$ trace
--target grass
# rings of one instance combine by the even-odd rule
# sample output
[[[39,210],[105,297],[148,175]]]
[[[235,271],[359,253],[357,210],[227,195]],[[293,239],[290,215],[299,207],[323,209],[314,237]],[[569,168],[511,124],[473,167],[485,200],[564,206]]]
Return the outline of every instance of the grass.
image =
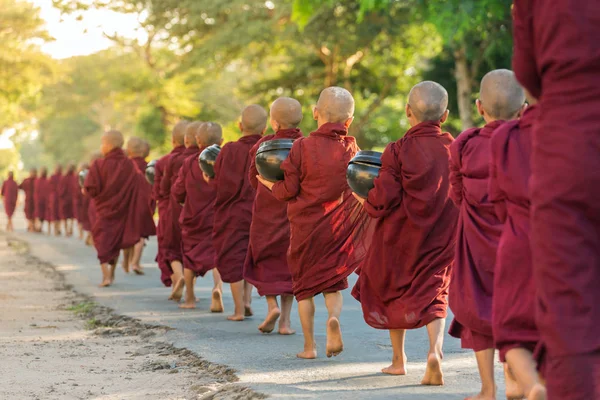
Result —
[[[67,309],[68,311],[72,311],[73,312],[77,315],[79,316],[83,316],[89,314],[96,307],[96,303],[89,301],[85,301],[78,304],[72,306]]]

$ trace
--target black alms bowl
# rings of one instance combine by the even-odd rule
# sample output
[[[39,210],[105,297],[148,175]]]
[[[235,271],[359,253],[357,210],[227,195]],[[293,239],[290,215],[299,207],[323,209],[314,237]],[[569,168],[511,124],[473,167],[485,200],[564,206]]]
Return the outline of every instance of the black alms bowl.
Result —
[[[88,169],[84,169],[78,173],[78,181],[81,188],[85,187],[84,186],[84,183],[89,171]]]
[[[264,142],[260,145],[255,158],[256,166],[258,172],[263,178],[271,182],[276,182],[284,179],[284,172],[280,169],[281,164],[288,156],[294,141],[291,139],[276,139]]]
[[[378,177],[381,166],[381,159],[382,153],[373,151],[359,151],[350,162],[347,169],[346,176],[348,184],[353,192],[364,198],[367,198],[369,192],[374,186],[374,179]]]
[[[202,151],[198,159],[199,165],[202,171],[211,178],[215,176],[214,167],[217,157],[221,151],[221,147],[219,145],[213,144]]]
[[[148,163],[146,168],[145,171],[145,176],[148,182],[152,185],[154,184],[155,175],[155,171],[157,160],[153,160]]]

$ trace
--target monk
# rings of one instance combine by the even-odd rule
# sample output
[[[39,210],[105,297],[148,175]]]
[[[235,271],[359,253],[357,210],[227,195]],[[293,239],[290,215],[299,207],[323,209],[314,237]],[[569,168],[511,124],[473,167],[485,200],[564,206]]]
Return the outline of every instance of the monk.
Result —
[[[407,374],[404,346],[406,330],[427,327],[430,344],[425,375],[421,383],[425,385],[444,385],[441,367],[443,340],[451,271],[456,242],[455,237],[458,213],[449,196],[449,150],[453,140],[451,134],[442,132],[441,125],[448,119],[448,92],[440,85],[429,80],[415,85],[409,93],[406,115],[411,127],[405,136],[387,147],[382,156],[382,168],[366,200],[355,194],[370,216],[377,219],[372,242],[361,269],[353,294],[361,303],[365,320],[372,328],[389,330],[393,352],[392,365],[382,370],[385,374],[402,375]]]
[[[140,227],[148,213],[147,204],[140,194],[146,184],[144,176],[137,170],[133,162],[127,158],[122,148],[124,140],[122,134],[118,131],[110,131],[103,134],[101,141],[101,152],[104,158],[96,160],[91,166],[84,183],[85,192],[93,199],[97,216],[92,228],[94,243],[101,266],[103,278],[100,287],[106,287],[113,284],[116,265],[120,250],[132,247],[141,240]]]
[[[597,287],[600,277],[600,157],[600,128],[597,121],[600,104],[600,41],[600,8],[596,1],[581,2],[538,0],[523,0],[514,3],[514,49],[513,66],[518,79],[539,102],[540,111],[533,126],[530,191],[531,195],[531,242],[536,301],[536,324],[540,333],[540,344],[536,352],[536,358],[547,383],[548,399],[577,400],[600,398],[600,292]]]
[[[529,191],[531,143],[531,131],[538,112],[535,99],[528,96],[529,106],[518,121],[507,122],[495,131],[491,141],[491,153],[489,191],[489,199],[494,205],[498,218],[504,223],[497,253],[494,277],[492,325],[494,339],[502,362],[506,363],[527,399],[546,400],[546,390],[539,380],[533,353],[539,341],[539,334],[535,322],[535,293],[530,246],[530,208]]]
[[[184,142],[187,129],[195,133],[201,123],[199,122],[192,122],[180,127],[173,130],[172,137],[173,150],[166,160],[160,183],[160,195],[167,201],[164,217],[161,222],[163,224],[162,228],[164,252],[164,261],[171,272],[171,279],[173,283],[172,292],[169,299],[178,303],[182,297],[184,286],[182,280],[184,279],[183,258],[181,247],[181,229],[179,225],[179,219],[182,207],[177,201],[171,190],[178,176],[181,167],[185,158],[198,153],[198,149],[196,144],[186,149]]]
[[[15,181],[13,172],[12,171],[8,173],[7,179],[3,182],[0,193],[3,199],[4,210],[7,217],[7,221],[6,232],[13,232],[14,230],[12,219],[17,204],[18,194],[18,185]]]
[[[250,306],[252,286],[244,281],[244,264],[248,250],[253,203],[255,196],[255,191],[248,178],[250,163],[250,150],[260,140],[266,129],[268,115],[265,109],[258,105],[250,105],[243,110],[239,127],[243,135],[238,141],[229,143],[224,146],[218,156],[215,165],[215,176],[212,182],[215,186],[216,190],[215,210],[213,232],[213,242],[216,252],[216,265],[223,281],[230,284],[232,294],[234,302],[234,313],[227,319],[231,321],[242,321],[253,314]]]
[[[88,196],[83,189],[82,192],[89,200],[88,205],[88,218],[90,229],[88,230],[88,234],[85,242],[87,246],[94,246],[93,229],[92,229],[95,224],[97,219],[97,215],[95,201]],[[90,166],[97,160],[103,157],[101,152],[94,152],[90,158],[89,164]]]
[[[58,185],[59,219],[64,222],[65,234],[68,238],[73,235],[73,220],[75,216],[73,200],[74,194],[74,190],[81,192],[78,188],[77,179],[78,179],[75,173],[75,167],[73,164],[69,164],[65,173],[60,179]]]
[[[21,184],[19,185],[19,189],[23,190],[25,194],[25,204],[24,209],[25,215],[27,222],[27,232],[35,232],[35,207],[34,190],[35,182],[37,178],[37,171],[34,167],[30,171],[29,176],[23,180]]]
[[[472,349],[475,353],[482,384],[481,393],[469,399],[478,400],[496,399],[496,388],[494,378],[494,344],[492,328],[492,299],[496,254],[503,227],[488,196],[489,172],[489,165],[491,154],[490,140],[494,131],[506,121],[517,118],[524,107],[525,96],[522,88],[516,80],[512,71],[502,69],[492,71],[485,75],[481,83],[479,98],[476,103],[478,111],[487,124],[482,128],[474,128],[461,133],[450,147],[450,163],[451,197],[459,209],[459,217],[457,233],[457,245],[451,281],[449,301],[454,317],[449,332],[452,336],[461,339],[462,348]],[[507,397],[512,398],[519,395],[513,391],[511,379],[507,379]]]
[[[264,142],[276,139],[297,139],[303,136],[298,127],[303,118],[302,107],[297,100],[289,98],[280,98],[274,101],[270,110],[270,124],[275,134],[265,136],[250,150],[250,165],[248,178],[252,186],[256,191],[256,196],[252,213],[252,223],[250,229],[250,241],[244,269],[244,279],[257,288],[259,295],[267,297],[268,313],[265,319],[258,328],[262,333],[271,333],[274,329],[279,318],[278,334],[287,335],[296,333],[291,328],[291,310],[293,302],[292,279],[287,260],[287,254],[290,238],[290,231],[287,213],[287,203],[277,200],[265,186],[258,184],[255,157],[259,146]],[[277,296],[281,296],[281,309],[278,303]]]
[[[299,313],[304,337],[304,350],[296,355],[300,358],[313,359],[317,357],[317,349],[314,337],[314,297],[323,292],[328,313],[326,353],[328,357],[336,356],[344,350],[339,318],[341,313],[343,300],[341,291],[348,288],[348,276],[355,271],[365,254],[362,229],[368,225],[368,217],[352,194],[346,180],[345,174],[348,163],[359,149],[354,137],[348,136],[348,129],[353,121],[354,99],[346,89],[331,86],[323,91],[313,112],[319,128],[308,137],[296,140],[288,157],[281,166],[285,174],[285,180],[276,183],[268,182],[260,176],[256,179],[272,190],[275,199],[288,202],[288,215],[291,233],[288,254],[288,263],[292,277],[292,290],[298,302]]]
[[[76,213],[76,218],[78,222],[80,235],[79,236],[80,240],[83,240],[85,237],[85,233],[90,231],[88,211],[90,199],[79,189],[76,193],[74,197],[74,202]],[[82,170],[89,169],[89,164],[84,162],[84,163],[79,164],[77,171],[77,177],[79,174]],[[79,179],[78,177],[77,186],[80,189],[79,183]]]
[[[35,232],[42,232],[44,221],[48,221],[48,215],[49,182],[47,178],[47,171],[46,167],[41,167],[39,176],[36,179],[34,185],[34,196],[35,210],[34,214],[35,218]],[[48,228],[48,234],[50,234],[50,222]]]
[[[62,166],[58,163],[53,174],[49,179],[48,213],[47,218],[53,229],[55,236],[59,236],[62,234],[61,229],[61,225],[59,197],[59,188],[60,182],[62,178]]]
[[[173,193],[177,201],[184,205],[178,222],[181,228],[185,292],[185,302],[179,307],[185,309],[196,309],[196,299],[194,291],[195,277],[202,276],[212,270],[214,284],[211,299],[210,312],[223,313],[222,288],[221,276],[215,266],[215,252],[212,242],[212,236],[214,216],[214,203],[216,195],[214,187],[203,180],[203,174],[199,167],[198,158],[199,153],[207,147],[214,144],[221,145],[222,141],[222,129],[219,124],[208,122],[200,125],[195,131],[187,127],[184,143],[187,149],[198,146],[198,151],[185,159],[173,188]]]

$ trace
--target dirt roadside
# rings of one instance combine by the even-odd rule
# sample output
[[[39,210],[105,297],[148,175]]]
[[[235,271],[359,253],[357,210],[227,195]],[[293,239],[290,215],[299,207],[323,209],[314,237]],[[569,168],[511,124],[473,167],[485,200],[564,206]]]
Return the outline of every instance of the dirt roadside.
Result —
[[[261,399],[267,397],[235,383],[237,378],[233,369],[207,362],[189,350],[176,348],[165,341],[165,334],[170,328],[163,326],[151,326],[125,316],[116,315],[112,310],[98,305],[91,299],[78,293],[66,283],[63,276],[50,265],[29,255],[25,244],[0,233],[0,398],[5,399],[199,399]]]

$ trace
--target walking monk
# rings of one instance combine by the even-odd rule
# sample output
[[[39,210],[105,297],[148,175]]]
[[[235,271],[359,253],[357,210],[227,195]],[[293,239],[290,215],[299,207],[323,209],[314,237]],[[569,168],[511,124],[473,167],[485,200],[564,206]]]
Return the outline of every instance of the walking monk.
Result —
[[[14,228],[13,227],[12,218],[17,204],[18,194],[18,184],[15,182],[13,172],[9,172],[7,179],[3,182],[0,193],[3,199],[4,210],[7,217],[7,221],[6,232],[13,232]]]
[[[317,121],[319,128],[308,137],[296,140],[287,159],[281,164],[286,179],[274,184],[258,177],[259,182],[271,189],[275,198],[288,203],[288,215],[291,233],[288,261],[293,283],[292,289],[297,300],[304,339],[304,350],[296,355],[300,358],[311,359],[317,358],[317,349],[314,337],[314,296],[323,292],[328,313],[326,353],[328,357],[336,356],[344,350],[339,318],[341,313],[343,300],[341,291],[348,287],[347,277],[357,268],[365,254],[362,230],[368,223],[368,217],[352,194],[345,177],[347,165],[358,150],[354,137],[346,136],[353,120],[354,108],[354,99],[346,89],[331,86],[323,91],[312,115]]]
[[[243,136],[238,141],[226,144],[220,152],[215,164],[215,175],[213,183],[216,189],[215,211],[213,233],[213,242],[216,252],[216,265],[223,281],[230,284],[234,303],[234,314],[227,318],[232,321],[242,321],[245,317],[253,315],[250,307],[252,286],[245,283],[243,275],[245,259],[248,251],[250,227],[252,219],[252,209],[255,196],[255,191],[248,178],[248,173],[250,165],[250,150],[260,140],[266,129],[268,113],[260,105],[250,105],[243,110],[239,126]]]
[[[489,197],[495,208],[497,216],[504,224],[498,248],[494,277],[492,325],[494,339],[500,354],[500,360],[507,364],[526,398],[530,400],[546,400],[545,388],[540,384],[533,355],[534,350],[539,341],[539,334],[535,322],[535,286],[533,280],[532,261],[530,247],[530,220],[529,181],[531,174],[530,162],[531,148],[531,131],[538,112],[537,106],[533,105],[526,109],[520,120],[507,122],[495,131],[491,141],[491,151]],[[529,98],[529,103],[534,105],[535,99]]]
[[[450,177],[452,199],[459,208],[459,219],[457,233],[457,245],[450,288],[450,306],[455,316],[449,332],[453,337],[460,338],[462,348],[474,349],[482,382],[481,393],[469,399],[483,400],[496,399],[496,388],[494,378],[494,344],[492,328],[492,299],[496,253],[503,225],[497,216],[488,195],[489,167],[491,152],[490,140],[494,131],[506,121],[517,118],[524,106],[525,94],[510,70],[496,70],[486,74],[481,82],[480,96],[476,103],[478,111],[487,124],[482,128],[474,128],[461,133],[451,146]],[[507,380],[507,397],[513,396],[509,380]]]
[[[25,194],[25,203],[24,210],[27,221],[28,226],[27,227],[27,232],[35,232],[35,201],[34,194],[35,182],[37,178],[37,170],[34,168],[32,168],[28,177],[24,179],[20,185],[19,184],[19,189],[23,190]]]
[[[549,400],[600,399],[600,292],[597,285],[600,280],[600,130],[598,115],[600,104],[600,8],[597,1],[523,0],[514,3],[514,50],[513,65],[518,79],[539,101],[540,110],[533,128],[531,168],[531,243],[536,299],[536,320],[541,342],[536,355],[547,384]]]
[[[454,138],[448,133],[442,132],[441,126],[448,117],[448,93],[442,86],[434,82],[426,81],[418,84],[410,90],[406,112],[411,128],[404,137],[389,145],[383,153],[380,174],[366,200],[355,195],[370,216],[377,219],[372,242],[360,271],[360,276],[352,294],[361,302],[365,320],[372,328],[389,329],[393,352],[392,364],[381,372],[394,375],[407,374],[404,346],[406,330],[427,327],[430,343],[425,376],[421,383],[425,385],[444,385],[441,364],[443,356],[442,348],[451,272],[456,243],[455,236],[458,212],[449,196],[449,150]]]
[[[257,191],[253,209],[248,252],[244,268],[244,279],[255,286],[261,296],[266,296],[268,307],[268,314],[258,329],[264,333],[272,333],[279,318],[279,334],[287,335],[296,333],[291,328],[291,311],[293,302],[292,279],[287,260],[287,254],[290,238],[290,229],[287,214],[287,203],[277,200],[265,186],[258,184],[255,157],[259,146],[264,142],[276,139],[297,139],[303,136],[298,126],[303,119],[302,106],[297,100],[289,98],[279,98],[272,105],[270,111],[270,123],[275,134],[263,137],[250,151],[250,165],[248,177],[252,187]],[[281,296],[281,310],[277,301],[277,296]]]
[[[77,182],[77,186],[79,189],[75,194],[74,199],[74,203],[76,210],[76,217],[78,222],[79,228],[79,237],[82,241],[84,238],[84,233],[91,230],[88,213],[89,203],[89,196],[84,195],[81,190],[79,184],[79,179]],[[79,173],[84,170],[89,168],[88,163],[82,163],[78,166],[77,175],[79,177]]]
[[[173,189],[174,196],[178,202],[184,204],[179,220],[182,236],[182,245],[184,272],[185,296],[185,302],[179,307],[185,309],[196,309],[196,299],[194,291],[194,281],[197,276],[203,276],[212,269],[214,285],[212,293],[210,311],[218,313],[223,312],[222,291],[222,283],[219,272],[215,267],[215,252],[212,243],[212,236],[214,216],[214,203],[216,195],[214,187],[205,181],[198,162],[198,154],[207,147],[214,144],[221,145],[222,141],[222,127],[217,124],[208,122],[201,125],[195,132],[195,136],[192,138],[193,130],[186,129],[185,143],[186,147],[190,148],[197,144],[198,152],[187,157],[181,168]]]
[[[49,184],[49,188],[47,220],[48,220],[50,225],[53,227],[55,236],[61,236],[61,224],[59,198],[59,187],[62,176],[62,166],[59,164],[57,164],[54,173],[48,180]]]
[[[49,184],[47,177],[47,170],[45,166],[40,169],[40,175],[36,178],[34,186],[35,220],[35,228],[36,232],[42,232],[44,221],[48,221]],[[49,222],[48,227],[48,234],[50,234],[51,227]]]
[[[73,236],[73,220],[75,216],[73,200],[74,198],[74,191],[82,192],[79,188],[77,176],[75,174],[75,166],[71,164],[67,166],[67,170],[64,175],[60,179],[58,185],[59,220],[64,221],[65,233],[67,237]]]
[[[101,152],[104,157],[95,161],[91,166],[84,183],[85,192],[91,197],[95,205],[96,219],[92,228],[93,240],[101,265],[103,277],[100,287],[105,287],[113,284],[116,265],[120,250],[134,246],[141,238],[141,226],[148,215],[148,209],[144,197],[139,194],[144,191],[145,178],[136,168],[133,162],[127,158],[122,148],[123,144],[123,135],[117,131],[110,131],[103,134],[101,141]]]

